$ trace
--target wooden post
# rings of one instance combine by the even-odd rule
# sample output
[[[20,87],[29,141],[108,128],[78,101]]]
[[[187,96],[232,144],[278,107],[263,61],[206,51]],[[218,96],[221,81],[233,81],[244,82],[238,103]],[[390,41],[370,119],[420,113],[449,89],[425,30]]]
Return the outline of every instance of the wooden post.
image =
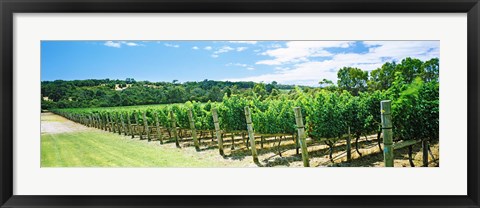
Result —
[[[296,136],[295,132],[292,136],[293,139],[295,143],[296,155],[299,155],[299,148],[300,148],[298,140],[298,136]]]
[[[175,116],[173,112],[174,111],[170,111],[170,116],[172,124],[172,129],[176,145],[177,148],[181,148],[179,142],[178,138],[178,134],[176,126],[176,121]]]
[[[346,142],[347,159],[348,162],[352,161],[351,160],[351,134],[350,127],[348,127],[348,136]]]
[[[98,125],[99,123],[98,119],[97,114],[93,114],[93,118],[95,122],[95,128],[99,129],[101,127]]]
[[[131,123],[131,119],[129,118],[131,118],[129,113],[127,111],[126,115],[127,123],[129,131],[129,133],[131,136],[131,138],[134,138],[133,127]]]
[[[393,140],[392,124],[391,117],[391,101],[389,100],[383,100],[385,101],[381,101],[381,116],[382,130],[384,137],[383,141],[384,143],[384,161],[385,167],[394,167]]]
[[[151,141],[149,128],[147,119],[146,115],[146,111],[144,111],[143,114],[144,128],[147,135],[147,139],[149,143]]]
[[[100,129],[100,121],[98,117],[98,114],[94,114],[96,126],[97,129]]]
[[[220,129],[219,125],[217,109],[215,108],[213,108],[212,111],[212,113],[214,124],[215,129],[218,142],[218,146],[220,155],[224,156],[223,143],[223,138],[222,138]]]
[[[117,111],[115,114],[115,120],[118,132],[118,133],[120,136],[122,132],[120,131],[122,131],[120,123],[119,113]]]
[[[91,115],[88,115],[88,121],[87,119],[88,124],[87,122],[88,125],[86,126],[91,127],[92,125],[92,120]]]
[[[160,125],[157,112],[155,110],[154,114],[156,127],[157,138],[159,139],[161,145],[162,143],[163,145],[163,137],[160,127]]]
[[[234,150],[234,141],[235,135],[233,132],[231,135],[231,140],[232,138],[231,143],[231,150]]]
[[[429,147],[428,140],[424,139],[423,141],[422,139],[422,157],[423,167],[428,167],[428,151]]]
[[[114,133],[118,132],[117,131],[115,124],[116,124],[115,121],[114,117],[114,113],[113,112],[109,115],[110,117],[110,119],[112,128],[112,132]]]
[[[303,164],[304,164],[304,167],[309,167],[309,160],[308,151],[306,143],[305,132],[304,127],[302,114],[301,109],[300,107],[294,107],[295,118],[298,132],[298,136],[297,138],[299,142],[301,148]]]
[[[100,124],[99,126],[100,123],[98,117],[98,115],[97,114],[93,114],[93,116],[95,120],[95,128],[100,129]]]
[[[252,154],[253,159],[254,163],[259,163],[258,157],[257,154],[255,140],[253,128],[251,116],[250,110],[248,106],[247,106],[244,108],[246,120],[248,133]]]
[[[92,121],[92,127],[96,128],[96,121],[95,114],[92,113],[91,117]]]
[[[103,130],[103,124],[100,114],[96,114],[96,116],[98,123],[98,128]]]
[[[105,124],[104,126],[105,123],[103,119],[103,118],[102,114],[98,114],[98,117],[100,121],[100,124],[101,130],[105,130]]]
[[[196,131],[195,124],[193,116],[192,109],[188,109],[188,116],[190,124],[190,127],[192,132],[192,136],[194,144],[196,151],[200,151],[199,144],[198,139],[197,141],[197,136]]]
[[[96,128],[96,119],[95,114],[92,113],[91,117],[92,119],[92,127]]]
[[[107,112],[105,116],[106,118],[106,123],[107,121],[106,126],[108,127],[106,127],[109,132],[111,132],[112,131],[110,117],[109,118],[109,113]]]
[[[88,115],[88,121],[87,125],[88,127],[92,127],[92,120],[91,115]]]
[[[244,142],[247,150],[249,150],[249,143],[247,142],[249,142],[247,138],[245,137],[245,133],[243,132],[241,133],[242,139]]]
[[[120,136],[123,132],[122,126],[121,124],[120,113],[117,112],[116,115],[116,119],[118,131],[118,133]]]
[[[103,124],[103,128],[106,132],[108,129],[107,130],[108,127],[108,123],[106,122],[108,122],[106,117],[105,114],[102,114],[101,118],[102,117]]]
[[[112,124],[110,125],[112,125],[112,129],[113,133],[116,133],[117,132],[115,120],[113,114],[114,113],[110,114],[110,119]]]
[[[140,137],[140,140],[144,139],[143,138],[143,131],[142,133],[139,129],[140,127],[138,119],[138,115],[137,111],[134,111],[134,116],[136,124],[136,133],[138,133]]]
[[[262,136],[260,136],[260,146],[262,150],[264,146],[264,137]]]
[[[120,115],[121,123],[124,135],[127,136],[127,132],[124,120],[123,113],[120,113]]]

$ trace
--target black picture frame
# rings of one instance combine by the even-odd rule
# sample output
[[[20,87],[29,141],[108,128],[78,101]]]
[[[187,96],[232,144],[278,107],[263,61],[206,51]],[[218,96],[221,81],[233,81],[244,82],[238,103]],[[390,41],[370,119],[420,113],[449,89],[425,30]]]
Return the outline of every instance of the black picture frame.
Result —
[[[0,207],[156,207],[301,207],[376,207],[479,207],[479,134],[479,104],[480,82],[479,63],[480,58],[479,47],[479,35],[480,5],[478,0],[412,0],[408,1],[394,0],[335,0],[258,0],[252,1],[230,0],[88,0],[82,1],[74,0],[0,0],[1,22],[1,53],[0,58],[1,68],[0,98],[1,102],[0,157]],[[191,13],[203,12],[254,13],[260,12],[271,13],[287,12],[292,13],[315,13],[319,12],[340,13],[467,13],[468,37],[468,157],[468,196],[374,196],[370,195],[360,196],[35,196],[13,195],[13,123],[14,119],[12,111],[15,106],[13,99],[13,14],[18,13],[118,13]]]

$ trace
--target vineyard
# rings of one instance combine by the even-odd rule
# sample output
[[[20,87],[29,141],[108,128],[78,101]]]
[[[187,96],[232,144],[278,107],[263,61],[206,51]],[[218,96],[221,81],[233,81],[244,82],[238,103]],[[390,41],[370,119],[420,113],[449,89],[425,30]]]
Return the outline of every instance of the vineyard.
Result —
[[[414,166],[412,153],[414,148],[421,145],[423,156],[423,166],[429,166],[428,153],[433,158],[429,143],[439,143],[439,82],[426,82],[421,79],[404,80],[399,76],[387,90],[379,90],[368,92],[333,91],[324,89],[312,91],[308,91],[297,88],[290,93],[267,97],[256,94],[245,96],[225,94],[221,102],[188,102],[175,104],[115,107],[51,109],[54,113],[84,125],[123,135],[155,142],[164,143],[174,142],[178,148],[192,147],[199,151],[207,149],[218,149],[219,154],[225,157],[234,157],[232,150],[228,156],[225,149],[242,150],[243,154],[252,156],[254,163],[261,165],[257,156],[268,150],[281,157],[287,150],[295,150],[295,154],[302,155],[303,165],[308,168],[310,156],[307,147],[314,143],[328,146],[329,158],[333,162],[337,156],[333,154],[339,146],[345,146],[344,156],[349,162],[352,158],[352,152],[356,152],[361,157],[365,156],[359,150],[359,143],[366,140],[376,141],[375,147],[384,152],[386,166],[392,166],[394,150],[408,148],[410,165]]]

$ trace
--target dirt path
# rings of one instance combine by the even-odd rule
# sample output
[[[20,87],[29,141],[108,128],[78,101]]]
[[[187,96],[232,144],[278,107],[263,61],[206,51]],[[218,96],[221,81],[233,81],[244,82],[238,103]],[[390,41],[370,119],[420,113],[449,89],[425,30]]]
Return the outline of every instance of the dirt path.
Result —
[[[80,124],[76,123],[65,118],[49,112],[45,112],[47,113],[41,113],[41,133],[44,134],[56,134],[60,133],[79,132],[96,130],[98,129],[93,128],[89,128]]]

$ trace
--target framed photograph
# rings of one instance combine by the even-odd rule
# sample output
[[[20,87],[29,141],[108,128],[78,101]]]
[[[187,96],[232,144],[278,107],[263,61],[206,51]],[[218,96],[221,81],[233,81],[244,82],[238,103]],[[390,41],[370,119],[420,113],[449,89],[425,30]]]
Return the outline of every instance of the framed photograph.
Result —
[[[364,206],[429,207],[479,207],[478,139],[479,93],[479,0],[456,1],[446,0],[400,2],[396,1],[301,1],[261,0],[252,2],[207,0],[187,1],[148,0],[139,2],[126,0],[61,1],[41,0],[37,1],[1,1],[1,59],[2,71],[0,96],[2,100],[0,143],[1,154],[0,207],[174,207],[281,207],[360,207]]]

